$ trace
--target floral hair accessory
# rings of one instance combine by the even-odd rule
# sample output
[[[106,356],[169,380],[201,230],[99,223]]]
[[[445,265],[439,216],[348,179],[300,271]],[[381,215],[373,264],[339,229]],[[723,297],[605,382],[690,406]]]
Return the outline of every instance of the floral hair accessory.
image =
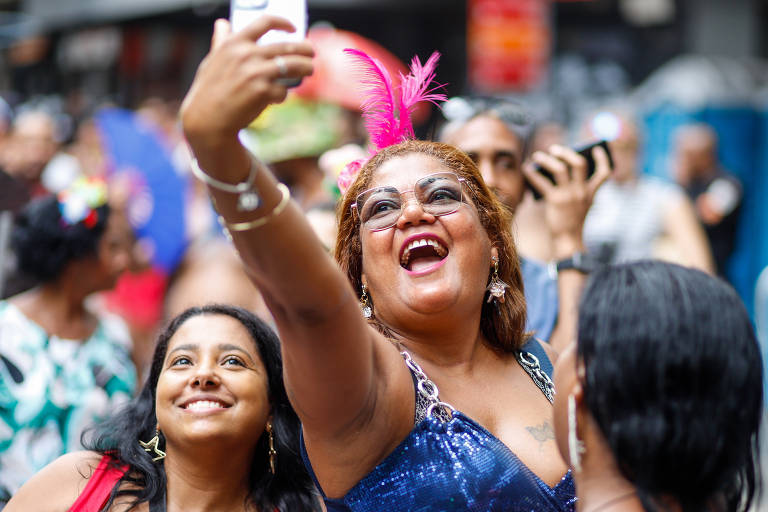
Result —
[[[355,160],[347,164],[339,174],[337,180],[338,187],[342,195],[346,193],[346,191],[354,181],[362,166],[367,162],[368,158],[364,158]]]
[[[362,80],[365,99],[361,105],[366,128],[370,137],[369,158],[352,161],[338,176],[339,191],[344,194],[368,159],[382,149],[415,137],[411,117],[414,108],[420,101],[428,101],[434,104],[446,100],[446,95],[434,92],[445,84],[438,84],[430,88],[435,76],[434,70],[441,55],[435,51],[423,65],[417,55],[413,59],[410,66],[410,73],[406,76],[400,75],[400,87],[395,87],[387,69],[376,59],[359,50],[347,48],[343,51],[357,60],[363,73]]]
[[[348,188],[355,176],[347,167],[351,161],[360,160],[362,163],[367,157],[367,151],[360,145],[353,143],[349,143],[343,146],[326,151],[318,160],[318,164],[324,175],[328,178],[327,183],[337,200],[341,194],[340,184]]]
[[[91,177],[80,177],[66,189],[60,192],[57,196],[62,223],[66,226],[73,226],[80,222],[90,229],[98,223],[98,213],[96,209],[107,203],[107,185],[101,178]]]

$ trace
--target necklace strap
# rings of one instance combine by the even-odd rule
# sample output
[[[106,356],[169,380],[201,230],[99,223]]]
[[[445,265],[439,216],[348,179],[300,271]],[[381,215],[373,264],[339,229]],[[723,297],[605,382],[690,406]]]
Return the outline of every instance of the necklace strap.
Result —
[[[636,491],[632,491],[610,499],[594,508],[588,512],[598,512],[606,509],[616,504],[624,501],[636,495]]]

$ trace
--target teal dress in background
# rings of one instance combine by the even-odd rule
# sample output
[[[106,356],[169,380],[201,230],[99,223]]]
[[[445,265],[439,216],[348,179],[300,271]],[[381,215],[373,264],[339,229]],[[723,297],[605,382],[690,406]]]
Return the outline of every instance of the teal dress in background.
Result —
[[[64,453],[83,449],[79,440],[83,429],[106,416],[131,398],[136,386],[136,372],[130,356],[130,337],[124,324],[115,317],[101,317],[96,331],[85,341],[49,337],[42,328],[30,320],[14,304],[0,300],[0,507],[35,473]]]

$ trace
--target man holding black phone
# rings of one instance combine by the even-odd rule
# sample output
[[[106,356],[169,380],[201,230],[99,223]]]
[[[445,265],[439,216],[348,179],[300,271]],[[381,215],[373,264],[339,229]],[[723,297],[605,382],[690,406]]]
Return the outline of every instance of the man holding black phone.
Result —
[[[528,190],[535,191],[543,203],[542,216],[551,240],[550,262],[543,262],[521,257],[528,313],[528,327],[536,337],[548,341],[558,351],[566,347],[575,334],[578,297],[583,284],[594,263],[585,250],[582,238],[583,222],[597,189],[610,175],[609,157],[604,148],[586,152],[596,164],[591,170],[586,157],[564,146],[554,145],[547,151],[534,152],[529,161],[524,163],[528,123],[520,107],[504,101],[455,98],[445,104],[443,110],[450,122],[443,128],[441,140],[462,149],[475,161],[488,185],[511,210],[516,211],[524,199]],[[519,220],[516,215],[515,226],[509,227],[517,233]],[[519,247],[519,253],[525,254],[525,247]]]

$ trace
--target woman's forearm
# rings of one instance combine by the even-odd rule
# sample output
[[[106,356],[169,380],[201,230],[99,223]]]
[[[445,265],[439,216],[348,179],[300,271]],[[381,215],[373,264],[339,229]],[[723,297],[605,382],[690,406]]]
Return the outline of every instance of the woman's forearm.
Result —
[[[218,211],[227,225],[246,227],[250,224],[264,224],[253,228],[238,231],[233,228],[229,230],[240,256],[253,280],[269,299],[273,307],[280,308],[275,313],[293,322],[320,321],[327,316],[337,313],[340,304],[348,301],[353,294],[348,282],[315,234],[299,207],[292,200],[282,208],[283,194],[277,187],[277,181],[263,164],[257,171],[253,187],[260,199],[261,205],[255,211],[239,211],[237,205],[238,195],[210,188],[211,195]],[[244,174],[249,172],[246,166]]]
[[[182,107],[182,125],[217,210],[226,223],[248,274],[261,292],[278,325],[283,345],[286,380],[292,401],[303,420],[312,419],[330,429],[339,428],[362,410],[370,400],[374,383],[372,332],[363,319],[356,302],[356,297],[346,278],[322,246],[299,207],[291,201],[285,203],[283,189],[266,166],[260,165],[254,175],[251,171],[252,158],[239,142],[237,134],[271,103],[282,101],[286,93],[278,78],[307,76],[311,71],[311,46],[307,43],[289,43],[261,46],[254,44],[266,30],[291,28],[284,19],[264,17],[237,34],[232,34],[226,21],[217,22],[211,51],[201,65]],[[261,203],[255,208],[238,204],[242,194],[257,194]],[[280,67],[275,62],[277,55],[282,59]]]

